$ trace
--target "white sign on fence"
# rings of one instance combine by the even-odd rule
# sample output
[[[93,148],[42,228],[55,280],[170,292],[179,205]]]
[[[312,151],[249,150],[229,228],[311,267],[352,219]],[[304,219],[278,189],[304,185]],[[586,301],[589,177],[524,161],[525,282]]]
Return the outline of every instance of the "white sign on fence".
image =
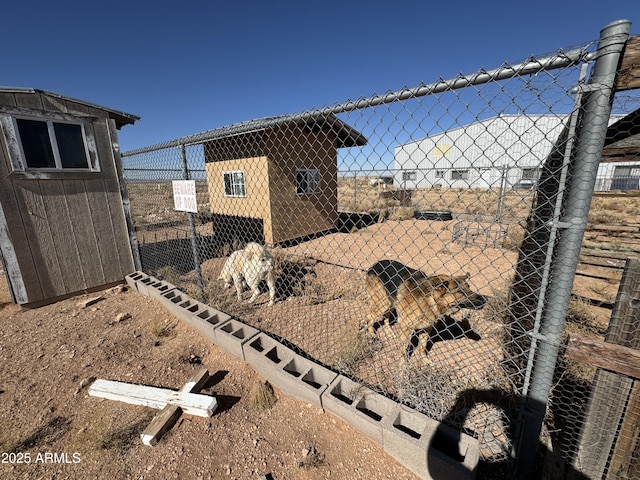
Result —
[[[195,180],[172,180],[174,201],[174,207],[176,211],[182,211],[194,213],[197,213],[196,189]]]

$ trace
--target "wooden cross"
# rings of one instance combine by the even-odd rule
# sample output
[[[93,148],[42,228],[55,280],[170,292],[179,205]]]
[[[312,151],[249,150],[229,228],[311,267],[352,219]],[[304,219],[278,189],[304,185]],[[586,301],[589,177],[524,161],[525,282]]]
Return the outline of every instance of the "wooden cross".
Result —
[[[210,417],[217,407],[217,401],[215,397],[195,393],[205,385],[209,378],[209,374],[206,368],[202,368],[178,391],[160,388],[99,379],[94,382],[89,389],[90,396],[120,401],[131,404],[147,406],[161,410],[141,435],[143,444],[151,446],[155,445],[165,432],[171,429],[183,412],[202,417]]]

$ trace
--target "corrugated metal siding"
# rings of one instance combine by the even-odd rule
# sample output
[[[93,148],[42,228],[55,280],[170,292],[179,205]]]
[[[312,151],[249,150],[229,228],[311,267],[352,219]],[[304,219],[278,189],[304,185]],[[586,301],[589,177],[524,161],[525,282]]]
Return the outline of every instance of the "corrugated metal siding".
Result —
[[[395,168],[394,183],[405,188],[426,188],[436,185],[455,187],[477,187],[482,188],[497,187],[503,174],[511,186],[521,179],[522,169],[540,166],[553,146],[562,128],[565,117],[549,115],[528,116],[522,115],[501,115],[396,147],[395,152]],[[468,179],[456,180],[451,178],[451,172],[456,170],[468,170]],[[403,179],[403,172],[416,172],[415,180]],[[438,171],[445,171],[445,178],[437,176]]]

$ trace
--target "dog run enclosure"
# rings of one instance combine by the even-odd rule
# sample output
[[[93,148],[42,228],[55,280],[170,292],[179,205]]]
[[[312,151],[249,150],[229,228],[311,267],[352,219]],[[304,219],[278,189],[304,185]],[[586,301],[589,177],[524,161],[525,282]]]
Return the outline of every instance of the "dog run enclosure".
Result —
[[[640,103],[637,95],[637,37],[628,41],[630,22],[620,21],[603,28],[599,41],[488,70],[295,114],[252,120],[121,154],[134,229],[131,237],[139,270],[178,286],[183,292],[281,341],[310,359],[478,439],[481,458],[478,474],[530,476],[540,464],[552,478],[640,478],[637,468],[638,432],[633,426],[639,414],[637,369],[615,370],[583,354],[618,343],[637,359],[638,326],[633,313],[638,298],[636,257],[639,251],[637,216],[640,204],[635,185],[640,172]],[[430,275],[469,275],[470,289],[490,298],[484,309],[453,311],[439,318],[424,343],[411,338],[412,356],[404,355],[393,316],[372,335],[365,329],[370,299],[365,284],[367,268],[382,259],[395,260]],[[218,276],[228,255],[252,240],[267,245],[274,256],[278,301],[269,307],[266,289],[254,304],[236,301],[235,290],[225,290]],[[178,192],[189,198],[191,207],[175,209],[173,180],[189,180]]]

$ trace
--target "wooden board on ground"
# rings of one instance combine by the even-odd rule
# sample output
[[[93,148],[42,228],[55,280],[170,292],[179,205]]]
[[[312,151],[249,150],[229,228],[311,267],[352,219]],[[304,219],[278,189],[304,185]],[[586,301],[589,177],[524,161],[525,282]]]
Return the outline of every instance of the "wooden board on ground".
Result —
[[[141,435],[142,442],[146,445],[151,446],[155,445],[164,434],[173,427],[177,420],[182,415],[182,409],[176,405],[167,405],[159,414],[155,416],[153,420]],[[194,393],[199,391],[207,382],[209,378],[209,374],[207,368],[202,368],[179,390],[182,392]]]
[[[92,385],[89,390],[90,396],[120,401],[131,404],[146,406],[158,409],[162,409],[169,405],[179,406],[185,413],[203,417],[211,417],[217,406],[217,402],[214,397],[181,391],[176,391],[150,386],[129,384],[120,382],[98,379]]]

